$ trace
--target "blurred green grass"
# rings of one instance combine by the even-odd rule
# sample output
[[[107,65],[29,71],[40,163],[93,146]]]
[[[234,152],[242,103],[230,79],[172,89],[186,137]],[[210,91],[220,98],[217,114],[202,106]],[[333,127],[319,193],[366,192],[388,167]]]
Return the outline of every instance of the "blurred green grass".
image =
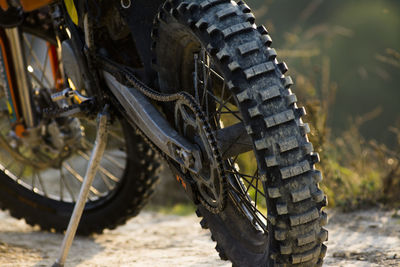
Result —
[[[171,214],[181,216],[187,216],[192,215],[194,214],[196,209],[195,205],[189,202],[181,202],[179,203],[172,204],[168,205],[152,204],[146,206],[145,210],[169,215]]]

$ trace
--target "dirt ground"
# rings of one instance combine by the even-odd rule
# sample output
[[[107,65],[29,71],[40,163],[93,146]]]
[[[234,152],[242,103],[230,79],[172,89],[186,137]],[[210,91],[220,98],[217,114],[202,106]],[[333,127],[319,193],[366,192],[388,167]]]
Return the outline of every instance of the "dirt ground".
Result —
[[[71,249],[66,266],[204,266],[231,266],[228,262],[220,261],[214,249],[215,244],[210,239],[209,233],[198,226],[199,219],[194,215],[181,217],[150,212],[143,212],[137,217],[129,221],[126,225],[89,238],[76,238]],[[371,210],[344,214],[330,210],[328,251],[324,266],[400,266],[400,214],[390,211]],[[6,212],[0,212],[0,266],[50,266],[57,256],[58,248],[62,240],[62,235],[52,233],[40,232],[37,228],[28,226],[24,221],[11,218]]]

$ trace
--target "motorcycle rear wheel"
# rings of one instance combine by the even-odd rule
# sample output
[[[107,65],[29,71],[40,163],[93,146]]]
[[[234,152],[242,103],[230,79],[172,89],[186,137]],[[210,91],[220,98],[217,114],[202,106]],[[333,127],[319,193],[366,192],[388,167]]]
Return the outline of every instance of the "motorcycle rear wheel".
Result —
[[[301,119],[305,112],[296,106],[296,98],[289,88],[292,84],[291,79],[283,75],[286,70],[285,65],[277,63],[275,50],[270,48],[271,40],[264,27],[256,27],[254,16],[247,5],[241,1],[237,2],[218,0],[199,0],[189,1],[179,0],[166,2],[161,9],[155,22],[153,33],[154,44],[153,49],[155,55],[154,64],[159,76],[160,87],[163,92],[172,93],[180,90],[189,92],[196,98],[216,130],[228,126],[230,119],[222,120],[223,113],[229,113],[244,124],[253,144],[252,156],[243,162],[244,167],[236,165],[236,159],[231,158],[225,161],[225,169],[228,179],[228,196],[224,210],[216,214],[202,205],[198,206],[197,215],[203,218],[201,222],[202,227],[210,230],[221,259],[230,260],[234,266],[321,266],[326,252],[327,231],[321,227],[327,223],[326,213],[321,210],[326,204],[326,198],[318,185],[321,179],[321,173],[313,167],[320,160],[307,139],[308,127]],[[257,166],[254,175],[242,174],[240,170],[245,170],[253,158]],[[208,88],[204,84],[218,85],[223,83],[222,89]],[[173,115],[173,108],[166,106],[166,114]],[[257,199],[257,192],[259,197],[264,195],[264,204]],[[233,97],[224,97],[226,89]],[[205,93],[204,102],[199,96]],[[203,86],[203,91],[199,90],[196,86]],[[175,118],[168,116],[173,124]],[[219,115],[215,118],[215,109]],[[257,187],[262,183],[262,189]]]

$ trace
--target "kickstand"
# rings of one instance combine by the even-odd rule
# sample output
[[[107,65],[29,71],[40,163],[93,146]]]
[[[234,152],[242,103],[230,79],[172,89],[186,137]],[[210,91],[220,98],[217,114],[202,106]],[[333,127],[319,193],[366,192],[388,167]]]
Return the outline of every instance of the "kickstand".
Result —
[[[89,191],[98,168],[99,164],[104,152],[106,146],[107,140],[107,129],[109,116],[107,112],[107,105],[101,113],[99,113],[98,118],[97,133],[95,143],[88,165],[86,172],[80,191],[78,199],[76,203],[71,217],[61,246],[59,251],[59,255],[52,267],[60,267],[64,266],[68,253],[76,233],[83,211],[86,201],[88,197]]]

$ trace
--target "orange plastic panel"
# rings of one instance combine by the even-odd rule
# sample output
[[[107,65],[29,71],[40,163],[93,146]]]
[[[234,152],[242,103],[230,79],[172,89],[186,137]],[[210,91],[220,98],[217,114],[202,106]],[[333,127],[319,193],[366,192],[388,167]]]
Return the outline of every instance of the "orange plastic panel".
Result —
[[[28,12],[39,8],[49,4],[54,1],[52,0],[20,0],[20,2],[24,10],[24,11]],[[3,0],[0,0],[1,1]]]
[[[3,10],[7,10],[8,8],[7,0],[0,0],[0,6]]]

